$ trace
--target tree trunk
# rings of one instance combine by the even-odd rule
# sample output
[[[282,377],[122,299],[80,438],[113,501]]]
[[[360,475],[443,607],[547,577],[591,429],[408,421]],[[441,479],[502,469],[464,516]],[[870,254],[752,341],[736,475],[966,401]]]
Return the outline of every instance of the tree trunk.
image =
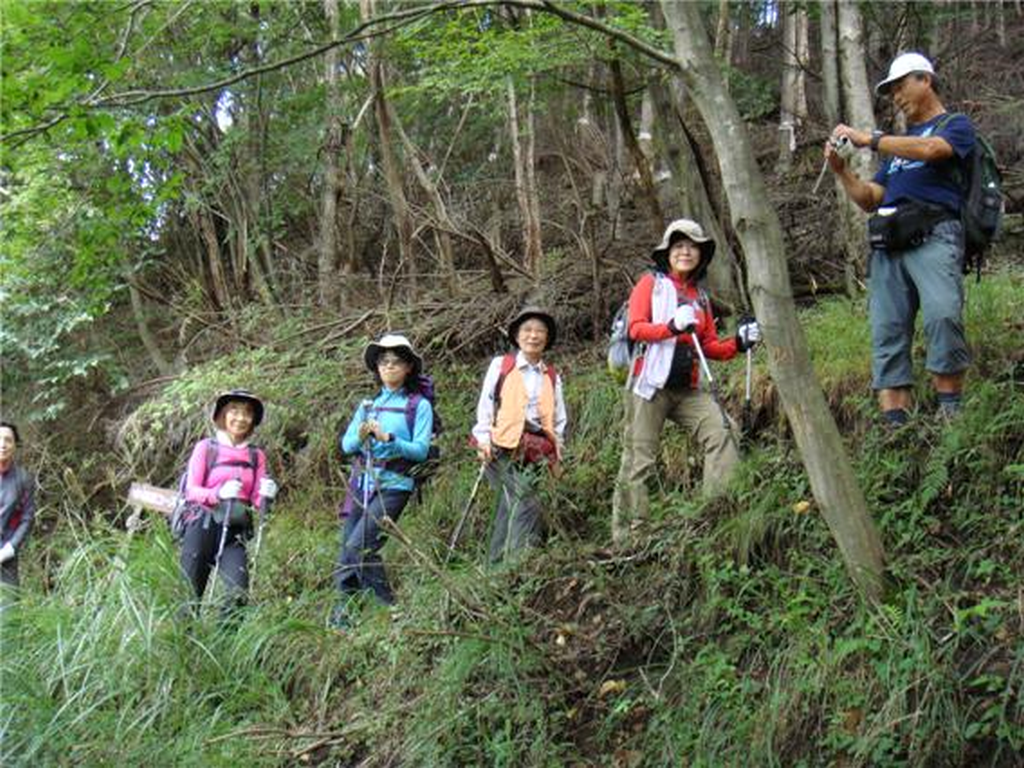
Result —
[[[665,225],[664,217],[657,195],[650,166],[633,132],[632,122],[625,96],[625,90],[620,61],[615,57],[608,63],[611,76],[611,87],[615,109],[623,139],[639,178],[640,192],[646,206],[653,238],[659,237]]]
[[[507,76],[507,90],[509,125],[513,154],[515,188],[521,221],[524,265],[535,281],[540,279],[539,269],[542,251],[541,234],[536,196],[535,179],[532,166],[533,155],[532,118],[532,110],[528,109],[526,145],[521,134],[518,101],[512,77]]]
[[[717,299],[736,307],[744,304],[739,288],[738,261],[710,199],[690,133],[685,124],[681,99],[675,96],[670,85],[652,80],[650,84],[652,100],[660,127],[657,144],[671,171],[673,183],[672,189],[677,199],[676,210],[671,218],[687,217],[698,221],[716,241],[716,254],[708,272],[707,279],[710,290]]]
[[[729,0],[720,0],[719,4],[714,49],[715,57],[727,67],[731,64],[728,56],[731,52],[729,42],[731,35],[729,13]],[[726,77],[726,83],[728,86],[728,74]]]
[[[227,284],[222,261],[222,253],[216,227],[199,193],[195,192],[199,203],[189,207],[189,213],[194,229],[198,232],[206,253],[206,265],[210,275],[210,287],[212,296],[219,309],[227,311],[229,319],[234,319],[234,313],[229,311],[231,307],[231,292]]]
[[[836,425],[813,371],[805,338],[793,302],[780,222],[769,204],[767,193],[745,126],[725,88],[701,22],[699,5],[662,0],[662,7],[673,36],[676,55],[683,75],[707,126],[714,126],[712,136],[729,202],[734,227],[744,247],[748,262],[749,290],[765,333],[769,368],[779,392],[817,502],[835,538],[851,576],[872,602],[881,598],[884,576],[884,551]]]
[[[875,127],[870,88],[867,77],[860,10],[854,0],[838,0],[839,65],[842,101],[841,105],[843,120],[861,130],[872,131]],[[845,253],[845,276],[848,294],[854,296],[860,293],[857,283],[859,276],[863,275],[867,248],[866,224],[867,216],[843,191],[837,176],[835,182],[842,226],[842,240]],[[870,178],[874,161],[870,152],[862,150],[855,153],[849,161],[853,171],[863,178]]]
[[[174,366],[168,362],[162,353],[149,327],[142,298],[133,278],[129,277],[126,281],[128,286],[133,318],[135,322],[139,337],[151,360],[161,376],[170,376],[177,373]]]
[[[837,11],[835,0],[820,0],[820,26],[823,92],[823,104],[826,122],[830,128],[839,123],[840,115],[840,93],[838,63]]]
[[[402,143],[407,162],[412,168],[419,185],[431,203],[436,221],[435,234],[439,252],[440,271],[450,280],[454,275],[454,256],[450,233],[456,230],[456,226],[449,216],[446,205],[437,186],[431,178],[419,158],[417,149],[405,132],[401,122],[392,110],[391,114],[394,127]]]
[[[400,264],[406,271],[412,291],[416,292],[416,278],[418,270],[413,251],[414,223],[404,188],[404,180],[394,147],[390,117],[385,88],[385,80],[382,61],[376,50],[377,44],[371,42],[368,66],[374,99],[374,110],[378,132],[379,150],[397,235]],[[364,21],[371,19],[375,14],[375,0],[360,0],[361,15]]]
[[[809,21],[807,9],[804,3],[797,5],[796,14],[797,37],[796,42],[796,60],[798,69],[795,98],[795,114],[799,126],[806,124],[809,114],[806,91],[806,74],[809,68]]]
[[[318,302],[324,309],[335,310],[339,308],[340,284],[337,273],[339,258],[338,206],[344,192],[344,176],[340,158],[344,150],[344,127],[342,119],[342,97],[339,84],[339,50],[336,46],[325,53],[326,129],[323,148],[324,162],[324,179],[321,202],[320,235],[317,269]],[[340,16],[338,0],[324,0],[324,12],[327,19],[331,38],[337,39],[340,29]]]
[[[779,154],[776,168],[778,173],[788,173],[792,168],[793,156],[797,147],[797,133],[807,115],[804,69],[806,61],[807,18],[806,11],[792,3],[780,4],[783,57],[779,133]]]

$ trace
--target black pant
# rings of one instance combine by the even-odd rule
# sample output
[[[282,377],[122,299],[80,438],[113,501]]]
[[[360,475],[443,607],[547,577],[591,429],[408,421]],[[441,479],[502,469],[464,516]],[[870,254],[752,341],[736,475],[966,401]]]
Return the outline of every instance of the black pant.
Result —
[[[193,587],[197,602],[202,600],[212,569],[217,565],[217,555],[224,526],[213,521],[207,513],[193,521],[186,527],[180,558],[181,569]],[[249,526],[228,527],[218,570],[227,594],[225,610],[229,610],[245,602],[248,585],[248,575],[246,545],[249,531]]]
[[[17,588],[20,582],[19,578],[18,559],[16,555],[0,565],[0,584],[10,587]]]
[[[364,590],[371,590],[381,604],[390,605],[395,602],[383,562],[379,554],[386,538],[381,522],[385,514],[396,523],[412,494],[407,491],[386,489],[371,495],[364,513],[362,498],[356,500],[352,512],[346,519],[342,534],[342,544],[337,568],[335,572],[336,584],[343,595],[352,595]]]

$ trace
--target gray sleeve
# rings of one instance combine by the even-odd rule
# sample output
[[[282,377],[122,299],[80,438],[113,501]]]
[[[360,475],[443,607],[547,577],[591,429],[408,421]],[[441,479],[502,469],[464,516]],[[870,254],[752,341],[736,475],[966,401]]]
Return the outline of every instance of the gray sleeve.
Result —
[[[34,495],[35,491],[35,478],[27,472],[22,471],[21,485],[18,503],[21,510],[20,522],[8,541],[16,551],[27,535],[33,524],[35,513]]]

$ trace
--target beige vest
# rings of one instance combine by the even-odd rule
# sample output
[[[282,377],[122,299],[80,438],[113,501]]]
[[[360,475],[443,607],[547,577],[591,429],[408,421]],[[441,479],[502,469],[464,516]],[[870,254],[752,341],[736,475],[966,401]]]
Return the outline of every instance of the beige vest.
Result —
[[[506,376],[499,393],[500,403],[491,432],[491,443],[511,451],[518,447],[524,431],[529,398],[521,370],[516,366]],[[554,386],[542,362],[542,382],[538,402],[538,407],[542,429],[552,441],[557,444],[556,434],[554,429],[555,411],[555,401]]]

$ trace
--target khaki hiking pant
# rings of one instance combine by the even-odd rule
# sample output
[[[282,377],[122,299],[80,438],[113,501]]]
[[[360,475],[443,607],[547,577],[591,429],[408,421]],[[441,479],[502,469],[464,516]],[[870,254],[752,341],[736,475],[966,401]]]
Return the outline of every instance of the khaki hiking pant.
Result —
[[[692,435],[703,448],[704,460],[702,490],[705,495],[714,495],[726,486],[739,460],[736,442],[724,425],[722,411],[707,392],[697,390],[659,390],[649,402],[629,391],[625,393],[625,412],[621,461],[613,498],[612,536],[614,542],[621,543],[627,540],[632,522],[646,521],[649,517],[649,503],[647,483],[654,471],[660,447],[661,430],[669,417]],[[732,435],[738,434],[736,424],[730,419]]]

